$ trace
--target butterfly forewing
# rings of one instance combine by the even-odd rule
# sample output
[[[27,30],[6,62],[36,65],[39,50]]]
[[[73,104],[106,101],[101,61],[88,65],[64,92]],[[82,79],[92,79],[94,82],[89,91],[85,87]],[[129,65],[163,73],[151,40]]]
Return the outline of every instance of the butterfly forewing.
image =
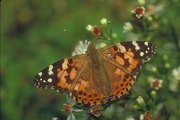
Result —
[[[128,42],[123,42],[108,46],[100,49],[100,54],[101,52],[104,58],[108,58],[109,62],[110,62],[119,68],[127,74],[135,75],[139,70],[142,67],[143,63],[153,56],[155,52],[155,47],[152,43],[139,41],[132,41]]]
[[[84,62],[83,58],[85,58],[84,55],[79,55],[77,59],[73,57],[68,59],[66,58],[50,65],[46,68],[40,72],[36,75],[33,82],[36,87],[43,89],[54,89],[58,91],[58,92],[65,93],[71,93],[72,86],[74,85],[73,83],[75,82],[74,79],[77,74],[76,75],[79,66],[83,66]],[[83,67],[82,68],[83,70]]]

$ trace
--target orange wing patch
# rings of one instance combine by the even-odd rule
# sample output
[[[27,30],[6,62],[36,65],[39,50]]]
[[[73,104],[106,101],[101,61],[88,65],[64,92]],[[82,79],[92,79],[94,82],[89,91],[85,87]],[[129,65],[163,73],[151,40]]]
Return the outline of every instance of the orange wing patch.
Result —
[[[102,104],[101,102],[102,100],[105,96],[97,91],[96,89],[92,88],[92,85],[91,87],[89,81],[86,81],[82,79],[80,79],[78,83],[75,86],[73,90],[71,95],[73,99],[79,103],[87,104],[91,105],[95,105],[96,104],[100,105]]]

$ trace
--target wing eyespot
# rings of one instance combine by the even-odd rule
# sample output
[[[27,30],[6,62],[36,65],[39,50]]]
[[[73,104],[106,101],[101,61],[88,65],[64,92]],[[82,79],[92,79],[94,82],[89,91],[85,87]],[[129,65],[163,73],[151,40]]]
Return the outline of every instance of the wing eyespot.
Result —
[[[111,51],[113,53],[117,53],[118,51],[118,47],[116,46],[112,46]]]
[[[75,60],[71,58],[72,59],[68,59],[68,65],[74,66],[76,63],[76,61]]]

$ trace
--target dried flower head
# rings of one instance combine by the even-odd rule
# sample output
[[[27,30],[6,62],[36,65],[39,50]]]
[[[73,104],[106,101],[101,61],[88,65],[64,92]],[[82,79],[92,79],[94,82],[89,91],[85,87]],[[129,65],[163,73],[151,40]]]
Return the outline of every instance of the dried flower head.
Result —
[[[136,7],[133,11],[132,9],[132,14],[133,14],[139,19],[143,17],[145,13],[145,8],[143,7]]]
[[[156,90],[157,90],[162,87],[162,82],[164,82],[160,79],[152,79],[150,85],[150,86]]]
[[[152,115],[146,112],[144,115],[144,116],[143,120],[152,120]]]
[[[66,95],[67,103],[64,104],[64,110],[62,111],[64,111],[67,116],[68,114],[67,120],[76,120],[75,116],[74,116],[73,112],[81,112],[84,110],[82,109],[76,109],[72,107],[77,103],[70,97],[71,96]]]
[[[69,115],[73,106],[69,103],[65,103],[64,106],[64,111],[66,115]]]
[[[101,36],[103,29],[103,27],[101,26],[94,26],[92,29],[92,34],[96,37],[97,37]]]

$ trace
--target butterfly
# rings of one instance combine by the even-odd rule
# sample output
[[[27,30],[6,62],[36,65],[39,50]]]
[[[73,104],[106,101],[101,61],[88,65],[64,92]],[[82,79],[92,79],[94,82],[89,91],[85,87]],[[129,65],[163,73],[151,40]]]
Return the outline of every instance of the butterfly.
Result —
[[[89,44],[84,54],[76,55],[69,58],[65,58],[55,63],[50,65],[36,75],[33,82],[36,87],[43,89],[55,89],[57,92],[69,94],[77,103],[81,103],[86,105],[93,106],[103,105],[109,102],[117,100],[125,93],[129,90],[134,82],[135,82],[136,76],[145,61],[146,61],[154,55],[156,46],[150,42],[136,41],[130,41],[126,42],[122,42],[103,47],[97,50],[95,46],[91,41]],[[93,111],[95,116],[99,116],[99,114]]]

